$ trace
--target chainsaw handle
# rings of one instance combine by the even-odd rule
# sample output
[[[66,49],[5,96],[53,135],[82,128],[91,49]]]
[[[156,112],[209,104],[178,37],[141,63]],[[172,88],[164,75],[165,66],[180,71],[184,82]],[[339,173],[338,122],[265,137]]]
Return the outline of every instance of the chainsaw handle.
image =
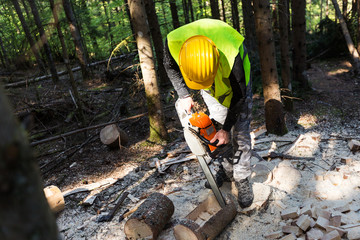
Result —
[[[217,146],[217,145],[219,141],[217,139],[215,142],[211,143],[210,140],[207,139],[201,135],[195,130],[191,128],[189,128],[190,131],[194,133],[197,137],[199,137],[200,140],[206,144],[209,145],[217,147],[222,147],[226,145],[224,144],[223,144],[219,146]]]

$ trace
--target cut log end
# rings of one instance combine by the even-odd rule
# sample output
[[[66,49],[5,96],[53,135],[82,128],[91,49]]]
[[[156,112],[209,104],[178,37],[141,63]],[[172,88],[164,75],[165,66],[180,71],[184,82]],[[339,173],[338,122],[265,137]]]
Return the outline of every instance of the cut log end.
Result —
[[[188,223],[183,222],[182,225],[178,225],[174,227],[174,236],[176,240],[203,240],[204,238],[200,236],[198,232],[196,231],[199,227],[199,226],[191,221],[186,222]]]
[[[57,213],[61,211],[65,208],[65,203],[63,195],[58,187],[54,186],[49,186],[45,188],[44,189],[44,193],[50,208],[51,209],[53,213]]]
[[[128,135],[115,124],[111,124],[103,128],[100,132],[100,138],[102,143],[112,148],[117,148],[121,146],[125,146],[128,142]]]
[[[153,233],[151,229],[147,224],[140,220],[136,219],[129,219],[131,220],[127,221],[125,226],[124,227],[124,231],[126,235],[129,240],[144,239],[154,239]]]

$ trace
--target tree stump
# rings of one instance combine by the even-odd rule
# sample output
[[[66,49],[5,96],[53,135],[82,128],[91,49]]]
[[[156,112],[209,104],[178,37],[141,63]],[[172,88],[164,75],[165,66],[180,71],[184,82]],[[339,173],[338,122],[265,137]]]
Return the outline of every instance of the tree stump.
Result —
[[[124,231],[126,235],[128,240],[143,239],[156,239],[159,234],[165,225],[170,219],[174,211],[174,206],[172,202],[169,198],[162,194],[158,193],[153,193],[146,199],[132,215],[126,223],[125,222]]]
[[[233,220],[237,213],[236,206],[229,198],[227,204],[224,208],[221,208],[214,195],[211,195],[195,209],[187,215],[186,219],[182,220],[179,224],[174,227],[174,235],[177,240],[210,240],[215,238],[218,234],[222,232],[225,227]]]
[[[125,146],[128,142],[128,135],[121,129],[115,124],[111,124],[103,128],[100,132],[100,138],[102,143],[110,147],[111,148],[118,148],[122,146]]]
[[[53,213],[57,213],[61,211],[65,208],[65,203],[63,195],[58,187],[54,186],[49,186],[45,188],[44,189],[44,193],[50,207]]]

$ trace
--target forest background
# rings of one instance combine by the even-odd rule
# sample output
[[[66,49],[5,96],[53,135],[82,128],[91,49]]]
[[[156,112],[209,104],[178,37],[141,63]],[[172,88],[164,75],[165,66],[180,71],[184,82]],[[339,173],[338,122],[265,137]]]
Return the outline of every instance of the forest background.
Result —
[[[125,117],[136,114],[147,115],[149,122],[145,136],[153,143],[171,139],[167,131],[167,119],[163,106],[172,101],[175,94],[164,71],[162,60],[163,43],[167,33],[178,27],[201,18],[214,18],[223,20],[239,31],[245,38],[251,61],[255,92],[264,97],[266,127],[268,132],[282,135],[287,132],[284,110],[293,111],[293,101],[298,99],[312,89],[305,74],[307,68],[314,59],[345,57],[351,59],[353,75],[358,74],[360,41],[360,27],[359,21],[360,1],[312,0],[275,0],[271,1],[261,0],[248,1],[226,0],[196,1],[108,0],[95,1],[75,0],[1,0],[0,5],[0,39],[1,81],[6,90],[1,94],[1,135],[4,140],[0,145],[3,158],[0,173],[5,173],[12,169],[23,173],[41,189],[41,180],[37,177],[33,161],[14,167],[8,160],[26,163],[29,158],[27,140],[22,139],[23,129],[14,123],[13,115],[22,122],[24,127],[33,131],[29,138],[32,147],[48,142],[65,138],[63,134],[75,129],[89,130],[96,124],[126,121]],[[27,189],[30,185],[22,185],[9,173],[2,176],[2,182],[14,182],[21,185],[20,189]],[[100,100],[90,94],[103,94],[107,91],[115,94]],[[35,131],[34,120],[39,124],[46,123],[45,131]],[[2,206],[8,205],[10,209],[16,209],[10,197],[2,202]],[[33,198],[35,202],[45,203],[40,193],[39,199]],[[87,136],[86,140],[72,139],[85,143],[93,140]],[[42,231],[53,231],[54,227],[42,227]],[[60,126],[56,120],[60,119],[69,124]],[[105,112],[97,111],[98,107],[105,104]],[[33,149],[38,157],[44,149]],[[4,184],[2,193],[10,191]],[[10,109],[4,96],[10,100]],[[45,205],[41,205],[38,209],[46,209]],[[143,96],[138,95],[142,90]]]

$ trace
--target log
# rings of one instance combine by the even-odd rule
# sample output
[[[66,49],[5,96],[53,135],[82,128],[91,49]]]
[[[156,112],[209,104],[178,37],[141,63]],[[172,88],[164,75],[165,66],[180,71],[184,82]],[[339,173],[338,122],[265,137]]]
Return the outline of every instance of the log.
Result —
[[[159,234],[165,225],[170,219],[174,211],[174,206],[172,202],[169,198],[162,194],[158,193],[153,193],[147,198],[131,216],[127,221],[124,226],[124,230],[125,234],[129,240],[142,239],[156,239]]]
[[[61,211],[65,208],[65,203],[63,195],[58,187],[52,185],[43,189],[44,191],[45,196],[51,209],[53,213],[57,213]]]
[[[234,219],[237,213],[236,207],[235,203],[229,200],[227,201],[227,205],[223,208],[221,208],[214,195],[210,195],[207,199],[191,212],[188,214],[185,220],[179,222],[179,224],[174,227],[174,235],[177,240],[210,240],[215,238],[218,234],[222,232],[225,227]]]
[[[111,148],[118,148],[122,146],[125,146],[128,142],[128,136],[125,131],[124,131],[121,129],[115,124],[111,124],[103,128],[100,132],[100,136],[101,142]]]

